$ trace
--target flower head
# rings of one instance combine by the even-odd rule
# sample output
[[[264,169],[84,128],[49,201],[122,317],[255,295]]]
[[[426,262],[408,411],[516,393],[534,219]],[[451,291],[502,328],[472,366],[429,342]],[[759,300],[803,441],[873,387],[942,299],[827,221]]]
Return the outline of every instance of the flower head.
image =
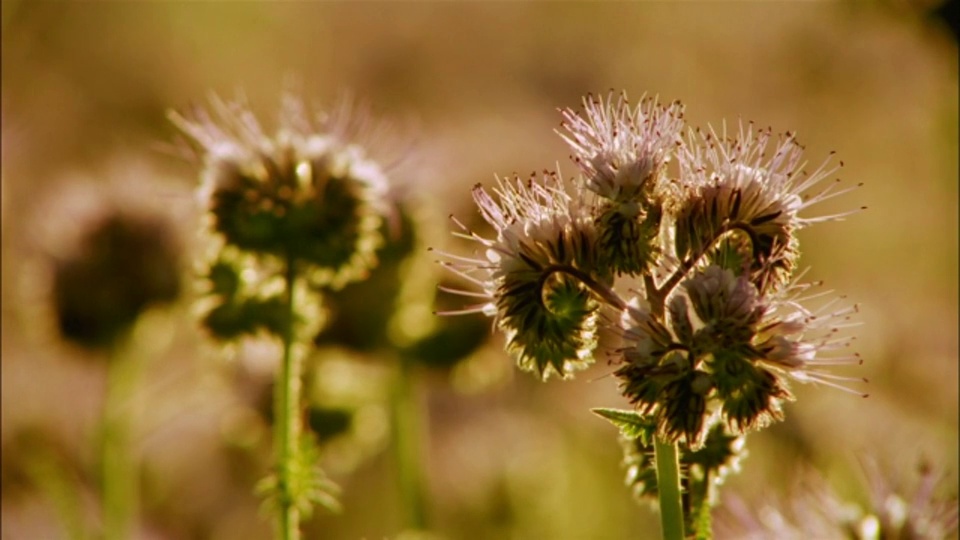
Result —
[[[813,538],[850,538],[858,540],[873,540],[881,538],[930,539],[953,538],[958,530],[958,506],[956,495],[945,497],[935,493],[940,478],[929,464],[922,463],[919,468],[919,480],[911,490],[898,485],[879,469],[873,459],[863,459],[861,465],[866,481],[859,491],[867,491],[867,505],[842,498],[821,475],[811,470],[796,479],[788,497],[765,496],[763,504],[749,506],[737,496],[724,497],[724,504],[716,515],[716,532],[718,538],[736,538],[753,539],[782,538],[787,540]]]
[[[812,217],[799,215],[808,208],[854,188],[838,189],[834,181],[818,191],[811,191],[838,169],[840,165],[831,165],[829,158],[809,175],[804,169],[803,150],[792,133],[787,133],[774,143],[772,155],[767,152],[773,140],[771,130],[754,130],[753,124],[741,125],[736,136],[728,139],[725,129],[719,137],[715,131],[693,131],[680,152],[681,182],[688,191],[674,210],[676,221],[676,255],[681,259],[705,254],[712,263],[722,265],[737,272],[748,271],[761,290],[786,284],[794,271],[798,254],[795,231],[816,222],[842,218],[853,212]]]
[[[449,290],[470,297],[480,298],[486,301],[454,313],[482,312],[494,317],[497,325],[506,334],[509,350],[517,359],[522,369],[536,372],[544,379],[552,373],[564,376],[591,363],[595,346],[598,303],[582,279],[599,282],[602,278],[594,274],[596,233],[593,224],[579,196],[568,196],[559,175],[544,172],[542,183],[514,178],[512,182],[497,181],[496,200],[479,185],[474,188],[473,196],[482,216],[496,231],[496,238],[484,238],[462,226],[465,233],[460,236],[479,243],[485,250],[485,258],[464,258],[446,254],[447,266],[481,288],[481,292]]]
[[[209,111],[199,110],[189,116],[171,112],[170,119],[202,150],[205,166],[200,193],[211,214],[213,231],[219,235],[224,243],[262,259],[273,257],[296,260],[308,266],[315,284],[336,288],[363,276],[376,262],[374,253],[381,240],[379,230],[385,206],[383,201],[387,188],[386,177],[381,167],[369,158],[367,150],[347,138],[350,123],[340,115],[318,115],[315,120],[309,117],[302,102],[291,95],[285,95],[281,109],[277,130],[272,136],[267,134],[255,116],[242,101],[227,102],[213,96]]]
[[[632,108],[625,93],[621,93],[615,101],[611,95],[605,99],[589,95],[583,99],[583,116],[571,109],[561,110],[564,120],[560,125],[568,134],[559,133],[575,152],[573,158],[585,176],[587,188],[605,198],[618,202],[635,201],[643,191],[655,188],[663,167],[679,142],[679,135],[683,125],[683,107],[678,101],[664,107],[654,98],[642,98],[639,104]]]
[[[662,323],[645,308],[630,308],[625,311],[621,327],[625,345],[616,352],[623,363],[616,373],[621,380],[622,391],[645,414],[653,414],[661,436],[676,440],[682,436],[692,445],[697,445],[715,412],[735,433],[743,433],[782,418],[781,402],[792,399],[785,376],[801,382],[817,382],[850,391],[843,383],[861,380],[832,374],[824,368],[861,363],[858,356],[843,353],[850,341],[840,335],[856,308],[831,309],[830,305],[815,314],[802,307],[797,298],[808,286],[792,285],[781,296],[763,297],[748,279],[716,266],[695,273],[682,284],[682,292],[673,296],[669,304],[669,324]]]

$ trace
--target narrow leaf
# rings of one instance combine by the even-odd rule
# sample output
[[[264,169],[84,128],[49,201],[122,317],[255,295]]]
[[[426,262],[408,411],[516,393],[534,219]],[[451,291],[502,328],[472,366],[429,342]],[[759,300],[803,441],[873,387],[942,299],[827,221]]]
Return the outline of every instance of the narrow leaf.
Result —
[[[619,429],[623,436],[630,439],[635,439],[642,438],[644,444],[647,444],[649,438],[655,428],[654,424],[639,413],[635,411],[606,408],[594,408],[590,411],[607,420]]]

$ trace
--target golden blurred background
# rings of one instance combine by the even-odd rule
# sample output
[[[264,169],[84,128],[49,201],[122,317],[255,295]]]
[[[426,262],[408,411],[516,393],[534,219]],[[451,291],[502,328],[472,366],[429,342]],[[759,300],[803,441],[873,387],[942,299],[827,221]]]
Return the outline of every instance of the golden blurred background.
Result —
[[[826,388],[794,386],[798,401],[786,406],[786,420],[748,438],[749,457],[721,490],[752,502],[786,489],[803,468],[817,468],[843,495],[862,500],[856,457],[874,456],[894,481],[909,485],[922,458],[943,472],[942,495],[956,498],[958,478],[958,101],[956,37],[928,4],[909,2],[478,3],[404,2],[309,3],[193,2],[6,2],[2,4],[2,533],[4,539],[65,539],[55,494],[77,493],[83,517],[96,523],[97,495],[89,471],[96,458],[93,440],[103,391],[103,368],[80,351],[46,339],[35,283],[47,245],[70,226],[71,184],[122,184],[174,216],[189,250],[194,246],[196,167],[168,151],[175,132],[165,112],[203,102],[211,91],[230,98],[240,89],[267,120],[292,79],[306,100],[328,105],[345,89],[417,132],[416,160],[403,171],[405,186],[437,214],[475,220],[468,187],[501,175],[554,167],[573,174],[563,141],[553,133],[560,120],[557,107],[577,107],[583,94],[614,89],[684,101],[689,126],[752,120],[777,131],[796,130],[814,167],[833,149],[844,163],[842,178],[865,187],[823,205],[831,210],[869,207],[845,222],[817,225],[801,234],[801,250],[810,275],[861,305],[856,348],[864,358],[867,400]],[[419,372],[417,396],[424,412],[422,441],[432,532],[449,539],[607,539],[659,537],[656,511],[633,501],[624,485],[615,430],[588,408],[625,406],[603,361],[572,381],[541,383],[512,367],[499,337],[495,336],[454,369]],[[254,343],[228,361],[204,340],[186,298],[167,311],[149,314],[142,327],[144,372],[135,403],[137,448],[142,461],[141,537],[153,539],[253,539],[270,537],[270,521],[259,512],[252,486],[266,471],[250,449],[263,435],[244,403],[244,382],[231,362],[264,355]],[[365,405],[352,441],[325,449],[325,467],[342,488],[343,514],[319,513],[305,528],[307,538],[394,538],[403,531],[401,508],[380,392],[384,364],[342,347],[330,347],[321,380],[341,385]],[[60,479],[36,472],[35,456],[53,451]],[[447,243],[447,236],[431,232],[430,242]]]

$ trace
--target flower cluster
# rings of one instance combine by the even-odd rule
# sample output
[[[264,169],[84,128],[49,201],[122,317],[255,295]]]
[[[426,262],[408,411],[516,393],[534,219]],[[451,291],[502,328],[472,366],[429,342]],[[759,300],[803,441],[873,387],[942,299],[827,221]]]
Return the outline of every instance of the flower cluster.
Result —
[[[36,324],[34,331],[55,333],[65,340],[90,351],[118,351],[142,315],[154,308],[171,304],[179,298],[183,288],[181,277],[187,246],[177,222],[185,217],[156,203],[171,193],[152,167],[128,157],[119,157],[91,178],[82,175],[60,182],[54,195],[41,201],[31,224],[37,229],[34,248],[39,256],[25,261],[31,268],[22,275],[19,290],[31,311],[54,324]]]
[[[819,296],[797,271],[798,230],[820,221],[841,219],[850,213],[808,216],[810,207],[848,191],[829,178],[840,167],[829,160],[807,173],[802,149],[791,132],[780,137],[741,122],[736,133],[684,129],[683,106],[677,101],[666,106],[649,97],[634,106],[624,96],[585,97],[583,111],[563,110],[560,135],[569,145],[581,176],[566,183],[555,173],[499,183],[493,197],[478,185],[473,194],[482,216],[495,230],[494,238],[480,236],[459,223],[465,237],[485,248],[483,256],[469,258],[447,254],[445,263],[480,289],[455,291],[482,301],[456,313],[481,312],[495,319],[520,367],[546,378],[551,374],[565,376],[591,362],[596,355],[598,325],[609,325],[623,341],[605,352],[614,360],[622,394],[635,406],[635,413],[655,427],[655,436],[696,450],[717,423],[732,437],[782,419],[781,403],[792,398],[787,380],[821,383],[851,391],[846,383],[862,380],[831,374],[830,367],[859,364],[859,356],[847,352],[850,340],[840,330],[849,325],[857,307],[830,300],[813,309],[808,303]],[[635,277],[643,286],[626,300],[615,288],[619,276]]]

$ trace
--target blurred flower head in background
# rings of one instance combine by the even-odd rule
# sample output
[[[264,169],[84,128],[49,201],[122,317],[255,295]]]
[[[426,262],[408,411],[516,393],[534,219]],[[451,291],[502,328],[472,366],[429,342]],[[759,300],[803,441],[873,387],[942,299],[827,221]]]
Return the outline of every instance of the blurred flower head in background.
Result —
[[[158,172],[142,162],[117,158],[101,176],[92,173],[89,177],[64,179],[59,189],[40,205],[31,220],[37,232],[34,258],[28,262],[21,275],[25,305],[39,317],[32,319],[38,329],[49,328],[44,321],[51,319],[59,337],[88,349],[109,349],[118,343],[147,309],[171,303],[182,294],[182,275],[186,266],[187,246],[182,231],[175,223],[185,213],[169,211],[169,203],[180,198],[174,189],[164,185]]]

